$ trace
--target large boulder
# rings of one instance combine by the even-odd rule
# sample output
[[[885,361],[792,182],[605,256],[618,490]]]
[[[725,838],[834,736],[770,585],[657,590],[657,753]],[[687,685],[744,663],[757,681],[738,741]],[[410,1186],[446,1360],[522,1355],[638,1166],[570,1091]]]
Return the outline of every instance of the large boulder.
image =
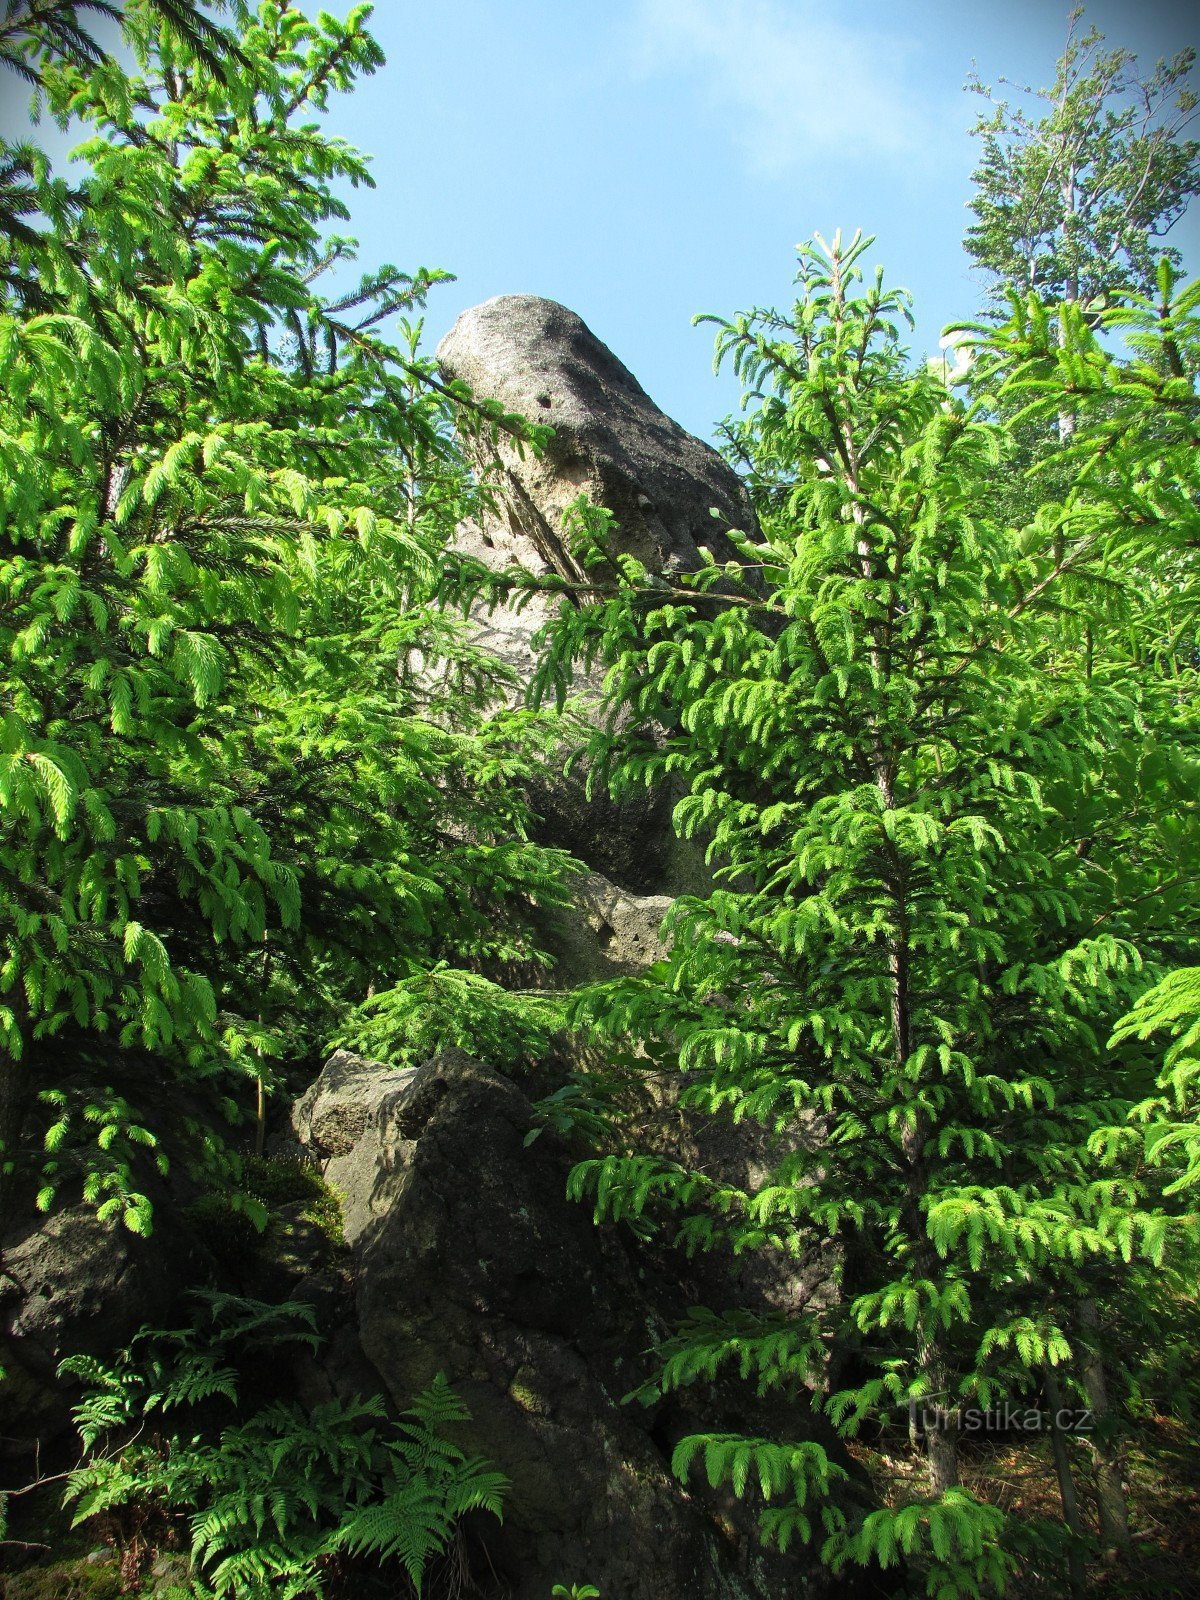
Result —
[[[395,1069],[383,1063],[343,1050],[337,1050],[330,1056],[321,1073],[292,1109],[291,1122],[297,1141],[308,1151],[320,1158],[346,1155],[360,1139],[371,1120],[375,1107],[383,1097],[411,1080],[412,1070]]]
[[[553,980],[556,987],[569,988],[578,984],[639,973],[666,955],[666,945],[661,935],[661,924],[673,901],[662,895],[633,895],[597,872],[577,875],[570,883],[571,905],[542,912],[539,924],[540,942],[555,959]]]
[[[682,1485],[669,1472],[669,1450],[681,1433],[703,1426],[738,1426],[739,1414],[727,1395],[718,1414],[703,1414],[701,1398],[656,1411],[620,1403],[646,1374],[644,1350],[689,1304],[686,1268],[674,1278],[614,1230],[596,1228],[587,1210],[565,1199],[570,1154],[548,1130],[530,1145],[533,1107],[516,1083],[460,1051],[448,1050],[390,1089],[376,1078],[369,1122],[352,1149],[325,1162],[325,1177],[342,1198],[355,1289],[356,1341],[398,1408],[442,1370],[473,1412],[470,1445],[493,1459],[513,1480],[502,1527],[487,1530],[488,1561],[515,1600],[544,1600],[553,1583],[590,1583],[619,1600],[772,1600],[784,1592],[828,1596],[834,1588],[810,1555],[786,1561],[761,1552],[742,1506]],[[805,1406],[754,1416],[752,1397],[739,1415],[759,1432],[774,1425],[840,1449]]]
[[[143,1324],[165,1318],[185,1282],[197,1271],[195,1247],[167,1206],[157,1208],[155,1234],[150,1240],[132,1234],[116,1220],[100,1221],[93,1208],[79,1203],[47,1217],[34,1215],[6,1235],[0,1264],[0,1369],[6,1374],[0,1392],[0,1455],[32,1458],[66,1431],[72,1392],[55,1378],[62,1357],[82,1353],[111,1356]]]
[[[630,372],[573,311],[535,296],[503,296],[464,312],[438,347],[437,357],[446,378],[464,381],[477,396],[554,428],[542,453],[518,449],[506,434],[470,433],[464,441],[491,493],[491,507],[459,526],[457,549],[496,572],[519,567],[535,575],[585,576],[573,551],[570,509],[582,494],[615,516],[610,550],[635,555],[655,569],[694,569],[704,544],[723,562],[737,556],[726,530],[757,531],[753,510],[742,481],[712,447],[690,435],[656,406]],[[530,791],[540,841],[567,849],[594,871],[636,895],[695,893],[708,881],[697,849],[677,842],[669,825],[673,796],[665,789],[612,801],[599,785],[586,793],[587,769],[562,770],[574,740],[565,724],[562,748]],[[472,642],[501,661],[513,676],[513,700],[521,698],[537,667],[533,638],[562,603],[557,595],[533,594],[517,606],[475,604],[470,611]],[[600,698],[600,674],[580,673],[573,690],[585,707],[595,708]]]
[[[187,1128],[222,1127],[222,1102],[209,1084],[182,1082],[151,1053],[131,1049],[93,1055],[79,1040],[54,1059],[52,1080],[77,1107],[112,1095],[115,1083],[136,1111],[136,1121],[154,1136],[154,1147],[142,1147],[128,1176],[152,1206],[152,1232],[135,1234],[118,1216],[99,1218],[96,1203],[85,1203],[70,1176],[71,1152],[59,1152],[60,1191],[55,1209],[43,1214],[35,1203],[41,1179],[37,1158],[52,1112],[33,1101],[22,1137],[29,1164],[14,1180],[0,1234],[0,1377],[0,1452],[28,1459],[36,1448],[46,1461],[59,1449],[72,1448],[70,1408],[79,1391],[75,1381],[55,1378],[61,1359],[83,1353],[111,1358],[144,1324],[159,1325],[174,1313],[180,1293],[212,1273],[211,1231],[192,1210],[211,1184],[193,1162],[201,1151]],[[84,1160],[104,1161],[104,1152],[76,1152]],[[159,1170],[159,1157],[169,1158],[169,1170]]]
[[[524,295],[497,297],[464,312],[437,348],[438,361],[445,376],[466,382],[475,393],[555,430],[543,454],[521,453],[501,440],[495,447],[500,474],[497,488],[511,537],[527,539],[550,568],[566,576],[579,573],[564,531],[564,512],[582,494],[612,512],[617,524],[615,547],[657,567],[695,566],[700,545],[708,545],[723,561],[735,555],[724,533],[730,527],[748,532],[755,526],[753,512],[743,483],[712,447],[693,437],[657,407],[630,372],[573,311],[548,299]]]

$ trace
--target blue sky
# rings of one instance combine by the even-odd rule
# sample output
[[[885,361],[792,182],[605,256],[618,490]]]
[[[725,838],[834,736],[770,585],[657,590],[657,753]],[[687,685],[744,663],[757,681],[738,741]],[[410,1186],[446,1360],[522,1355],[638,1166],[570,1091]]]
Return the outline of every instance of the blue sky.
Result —
[[[711,373],[712,329],[691,327],[692,314],[788,300],[796,242],[818,231],[871,232],[889,278],[916,295],[918,347],[934,350],[944,324],[976,311],[980,289],[960,245],[976,145],[966,132],[983,104],[961,88],[974,60],[985,83],[1004,75],[1039,85],[1049,82],[1067,32],[1067,5],[976,0],[849,4],[836,0],[445,0],[424,6],[381,0],[373,24],[390,64],[333,114],[336,128],[375,156],[376,190],[354,199],[355,228],[365,259],[447,267],[459,280],[432,296],[426,328],[438,338],[461,309],[498,293],[533,292],[562,301],[581,314],[666,410],[701,435],[737,402],[732,381],[717,383]],[[1156,1],[1098,0],[1084,16],[1148,65],[1200,40],[1190,7]],[[1200,270],[1200,203],[1177,231],[1187,258]]]
[[[980,287],[960,246],[976,146],[966,132],[983,104],[961,88],[974,60],[981,78],[1048,83],[1065,37],[1068,6],[1047,0],[892,0],[605,0],[379,0],[373,23],[389,65],[331,108],[330,127],[373,155],[377,187],[350,199],[363,265],[444,266],[459,278],[432,296],[426,326],[432,344],[464,308],[499,293],[532,292],[556,298],[577,310],[669,412],[701,435],[736,402],[735,389],[711,374],[712,329],[691,327],[692,313],[787,302],[796,244],[816,231],[873,232],[888,278],[916,295],[918,350],[934,350],[943,325],[977,310]],[[1116,44],[1135,50],[1144,65],[1200,41],[1200,27],[1178,0],[1094,0],[1085,13]],[[1200,271],[1200,204],[1176,232],[1190,266]],[[13,126],[13,85],[8,84],[2,121]]]

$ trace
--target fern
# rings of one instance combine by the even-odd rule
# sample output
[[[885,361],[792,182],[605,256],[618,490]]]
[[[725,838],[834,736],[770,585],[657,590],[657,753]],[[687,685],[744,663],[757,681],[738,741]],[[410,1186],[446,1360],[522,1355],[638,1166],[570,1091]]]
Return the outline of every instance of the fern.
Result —
[[[421,1474],[416,1474],[407,1481],[402,1489],[357,1512],[344,1523],[333,1537],[332,1548],[343,1549],[354,1555],[376,1555],[382,1560],[394,1558],[400,1561],[415,1586],[419,1585],[429,1558],[447,1546],[455,1522],[439,1493],[439,1486]]]
[[[290,1302],[277,1306],[226,1294],[205,1293],[209,1325],[198,1330],[143,1330],[111,1368],[91,1357],[71,1357],[60,1369],[89,1385],[73,1414],[88,1458],[69,1478],[66,1494],[76,1525],[98,1516],[187,1513],[196,1591],[217,1600],[320,1595],[328,1559],[339,1553],[399,1567],[418,1591],[429,1562],[448,1547],[463,1514],[482,1510],[500,1519],[509,1481],[487,1461],[464,1451],[446,1431],[470,1423],[469,1412],[440,1373],[394,1424],[379,1397],[331,1400],[310,1410],[281,1399],[263,1405],[245,1420],[213,1424],[213,1407],[237,1407],[241,1363],[250,1354],[315,1339],[311,1309]],[[177,1431],[147,1430],[145,1424],[154,1413],[180,1412]]]

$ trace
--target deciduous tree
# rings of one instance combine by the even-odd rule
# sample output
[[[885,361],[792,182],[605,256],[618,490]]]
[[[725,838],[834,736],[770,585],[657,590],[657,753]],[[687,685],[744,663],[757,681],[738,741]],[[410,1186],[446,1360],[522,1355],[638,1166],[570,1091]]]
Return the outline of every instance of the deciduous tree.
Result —
[[[975,77],[967,85],[994,106],[971,130],[983,146],[970,207],[976,219],[966,232],[965,249],[988,276],[988,291],[1002,306],[1008,289],[1034,290],[1045,300],[1081,301],[1093,317],[1121,291],[1153,292],[1157,261],[1165,258],[1178,268],[1179,253],[1163,242],[1200,187],[1200,143],[1184,134],[1196,119],[1197,97],[1191,85],[1196,52],[1186,49],[1143,78],[1129,50],[1103,50],[1104,36],[1094,28],[1080,35],[1081,8],[1072,13],[1067,42],[1050,87],[1038,90],[1005,82],[1017,98],[1000,100]]]

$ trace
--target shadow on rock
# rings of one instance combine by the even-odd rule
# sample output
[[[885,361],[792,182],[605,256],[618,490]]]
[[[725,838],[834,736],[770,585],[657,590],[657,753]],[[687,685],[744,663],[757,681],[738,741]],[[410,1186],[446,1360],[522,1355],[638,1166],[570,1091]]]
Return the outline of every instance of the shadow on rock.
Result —
[[[722,1600],[877,1592],[868,1575],[834,1583],[809,1553],[786,1560],[761,1551],[743,1505],[683,1488],[669,1471],[670,1434],[730,1424],[730,1394],[653,1411],[621,1401],[647,1374],[645,1351],[689,1302],[688,1289],[564,1197],[571,1156],[549,1132],[527,1147],[534,1108],[517,1084],[462,1052],[451,1049],[410,1074],[344,1056],[336,1057],[331,1078],[373,1087],[372,1115],[352,1148],[336,1153],[316,1135],[310,1109],[322,1099],[321,1081],[306,1099],[296,1129],[343,1200],[346,1238],[352,1247],[358,1343],[398,1408],[442,1370],[473,1412],[470,1445],[493,1459],[512,1479],[503,1527],[489,1539],[489,1560],[518,1600],[545,1600],[552,1583],[590,1582],[618,1600]],[[837,1440],[805,1406],[789,1414],[741,1415],[756,1430],[769,1419],[789,1437],[816,1436],[849,1467]]]

